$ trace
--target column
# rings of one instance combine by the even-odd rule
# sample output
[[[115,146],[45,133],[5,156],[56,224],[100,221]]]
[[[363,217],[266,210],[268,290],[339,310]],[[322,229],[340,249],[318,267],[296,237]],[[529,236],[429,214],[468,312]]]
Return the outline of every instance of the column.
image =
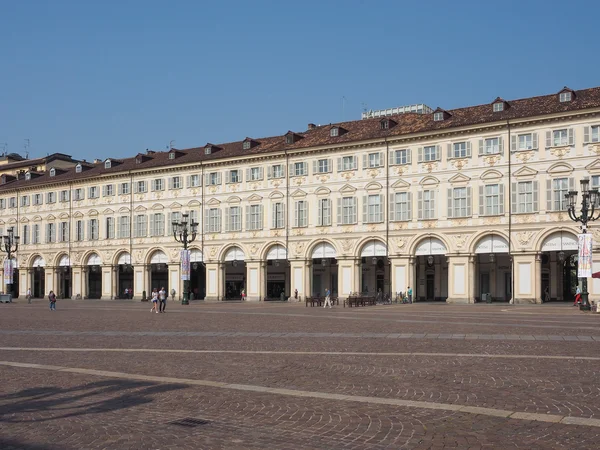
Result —
[[[434,282],[434,300],[438,300],[442,295],[442,278],[444,275],[442,268],[442,259],[446,257],[444,255],[440,255],[435,257],[434,268],[435,273]],[[450,292],[448,288],[448,296],[450,296]]]
[[[397,294],[401,292],[405,293],[411,284],[410,273],[411,275],[411,257],[405,256],[395,258],[390,258],[391,266],[391,272],[390,276],[391,280],[391,292],[390,292],[392,300],[394,300]]]
[[[534,253],[522,253],[513,255],[514,266],[515,286],[513,295],[514,303],[536,303],[536,291],[535,284],[540,284],[541,270],[540,272],[537,268],[538,263],[536,262]],[[541,259],[539,262],[541,268]]]
[[[55,289],[54,276],[54,269],[51,267],[45,267],[41,269],[45,271],[44,277],[45,275],[45,292],[42,293],[45,297],[50,291]]]
[[[304,286],[305,296],[308,297],[312,297],[313,293],[312,292],[312,267],[313,265],[312,260],[306,260],[304,268]]]
[[[352,290],[355,283],[354,279],[355,271],[355,259],[338,259],[338,283],[337,290],[339,299],[343,299],[347,298]]]
[[[134,296],[143,300],[147,300],[150,294],[147,290],[147,286],[149,286],[148,269],[145,265],[137,265],[133,267],[134,273],[134,283],[133,281]],[[144,299],[144,292],[146,292],[146,296]]]
[[[448,294],[447,303],[469,303],[469,255],[448,255]]]
[[[112,266],[111,271],[112,274],[111,279],[111,294],[110,298],[112,299],[116,299],[120,297],[123,293],[120,288],[118,281],[119,277],[119,267],[118,265],[116,266]]]
[[[260,263],[259,280],[260,280],[259,285],[259,300],[262,301],[266,297],[267,293],[268,269],[268,265],[266,260]],[[285,285],[284,292],[290,292]],[[286,285],[288,281],[286,277]]]
[[[468,303],[475,303],[476,294],[477,276],[477,267],[476,265],[477,255],[469,255],[469,274],[468,278],[469,288],[469,299]]]
[[[542,271],[542,254],[538,252],[535,256],[536,265],[535,263],[535,277],[531,279],[534,281],[535,303],[542,303],[541,277]]]
[[[407,292],[409,287],[412,287],[413,291],[413,302],[417,301],[418,289],[417,284],[416,262],[417,260],[415,256],[410,256],[408,266],[408,280],[406,290]]]
[[[84,266],[82,269],[81,295],[82,299],[86,299],[89,295],[89,291],[88,287],[89,283],[89,279],[88,277],[90,269],[88,266]]]
[[[206,264],[206,295],[205,300],[219,300],[220,286],[220,278],[221,269],[218,262],[211,262]]]
[[[303,301],[308,294],[307,293],[305,285],[305,264],[303,260],[290,260],[290,295],[293,297],[295,289],[299,290],[298,291],[298,295],[299,299]]]
[[[248,301],[257,301],[262,300],[260,293],[261,290],[260,285],[261,285],[260,276],[262,262],[258,261],[247,261],[246,264],[246,274],[247,278],[246,285],[246,293]]]

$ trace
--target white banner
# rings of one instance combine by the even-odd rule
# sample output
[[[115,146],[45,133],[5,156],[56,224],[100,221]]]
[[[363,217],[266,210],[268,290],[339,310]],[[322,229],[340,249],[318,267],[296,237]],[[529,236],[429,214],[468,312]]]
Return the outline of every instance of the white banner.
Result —
[[[588,233],[584,234],[578,234],[578,278],[588,278],[592,276],[592,234]]]

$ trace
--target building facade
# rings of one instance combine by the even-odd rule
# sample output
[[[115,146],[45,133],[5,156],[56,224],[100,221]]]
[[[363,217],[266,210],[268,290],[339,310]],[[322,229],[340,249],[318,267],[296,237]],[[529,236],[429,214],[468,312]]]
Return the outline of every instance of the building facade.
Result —
[[[580,179],[589,178],[593,188],[600,188],[600,88],[575,91],[566,88],[555,94],[511,101],[498,98],[489,104],[451,110],[422,108],[416,112],[370,114],[367,119],[324,126],[309,125],[306,131],[187,149],[144,153],[128,158],[67,166],[47,164],[46,170],[23,170],[15,175],[3,174],[0,183],[0,232],[12,227],[22,239],[15,261],[14,292],[23,296],[29,287],[36,298],[54,290],[60,297],[117,299],[129,288],[138,299],[155,287],[175,288],[179,297],[183,289],[179,267],[181,245],[174,241],[171,223],[185,217],[200,224],[197,238],[192,244],[191,288],[195,299],[238,299],[243,288],[250,300],[278,299],[292,295],[296,289],[301,297],[322,294],[328,288],[341,297],[357,292],[396,294],[412,287],[417,301],[436,300],[469,303],[484,300],[538,303],[547,286],[552,300],[572,300],[577,283],[577,225],[567,217],[565,193],[579,189]],[[591,300],[600,298],[600,285],[596,279],[589,286]],[[600,243],[600,231],[591,226],[595,241]]]

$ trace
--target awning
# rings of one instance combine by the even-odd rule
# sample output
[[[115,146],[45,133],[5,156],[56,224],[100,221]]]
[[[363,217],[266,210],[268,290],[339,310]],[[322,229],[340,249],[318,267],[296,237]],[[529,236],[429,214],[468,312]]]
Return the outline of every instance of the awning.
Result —
[[[600,271],[598,272],[596,272],[592,274],[592,278],[599,278],[600,280]]]

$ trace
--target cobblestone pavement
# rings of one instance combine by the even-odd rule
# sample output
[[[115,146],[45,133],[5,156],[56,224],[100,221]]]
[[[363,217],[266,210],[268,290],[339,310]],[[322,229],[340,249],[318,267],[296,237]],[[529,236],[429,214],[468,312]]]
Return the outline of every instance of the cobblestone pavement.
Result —
[[[0,448],[55,449],[422,449],[574,449],[599,448],[600,436],[600,317],[561,304],[536,306],[422,304],[350,308],[307,308],[297,303],[195,303],[187,307],[169,303],[166,315],[150,314],[146,302],[59,301],[56,312],[50,312],[46,303],[0,305]]]

